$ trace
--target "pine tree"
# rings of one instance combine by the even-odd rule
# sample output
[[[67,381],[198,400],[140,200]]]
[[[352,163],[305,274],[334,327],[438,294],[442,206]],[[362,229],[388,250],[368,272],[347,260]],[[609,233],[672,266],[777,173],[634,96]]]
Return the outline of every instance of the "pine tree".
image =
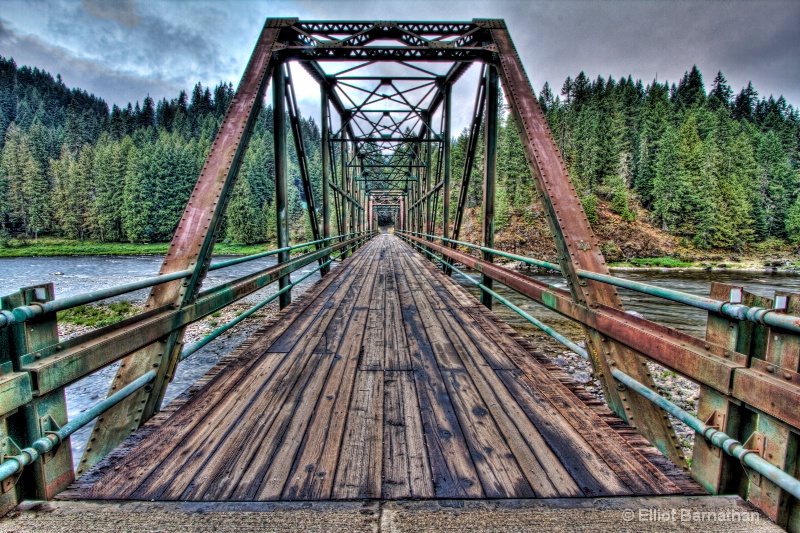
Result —
[[[713,108],[720,107],[729,108],[733,92],[721,70],[717,74],[712,84],[712,88],[708,98],[709,105]]]
[[[791,242],[796,245],[800,245],[800,197],[792,204],[792,205],[786,216],[785,227],[787,234]]]
[[[154,208],[154,187],[149,170],[149,159],[150,155],[149,146],[141,149],[134,147],[129,150],[126,164],[125,183],[123,193],[122,216],[122,228],[126,239],[133,243],[150,242],[155,233],[150,223],[149,214]]]
[[[751,82],[737,95],[731,112],[734,119],[741,120],[752,120],[758,93],[753,87]]]
[[[540,92],[538,100],[543,112],[546,113],[553,107],[554,103],[554,98],[548,82],[545,82],[541,91]]]
[[[226,233],[228,239],[242,244],[252,244],[260,241],[263,234],[259,235],[260,210],[256,206],[248,180],[240,177],[235,186],[228,206]]]
[[[792,169],[789,161],[777,135],[770,131],[760,137],[760,141],[757,148],[756,157],[758,164],[761,204],[767,227],[767,238],[772,236],[785,237],[785,228],[784,219],[789,208],[793,205],[796,195],[798,176]]]

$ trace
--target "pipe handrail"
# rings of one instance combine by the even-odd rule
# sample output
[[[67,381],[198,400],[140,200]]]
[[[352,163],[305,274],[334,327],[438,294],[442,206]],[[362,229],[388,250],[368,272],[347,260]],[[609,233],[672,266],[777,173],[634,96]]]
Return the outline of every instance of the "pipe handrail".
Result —
[[[190,276],[194,270],[188,269],[181,271],[157,276],[113,287],[52,300],[48,302],[39,302],[17,307],[10,311],[0,311],[0,329],[15,323],[22,323],[44,314],[55,312],[95,302]],[[283,252],[296,250],[336,239],[342,240],[350,236],[362,234],[366,232],[358,232],[336,236],[259,253],[214,264],[209,267],[209,271],[216,270],[277,254]]]
[[[20,454],[8,458],[0,464],[0,481],[21,472],[25,466],[37,460],[39,456],[50,451],[80,429],[132,394],[149,384],[156,376],[156,370],[151,370],[91,408],[79,414],[72,420],[59,429],[46,432],[45,436],[34,441],[29,447],[22,449]]]
[[[742,443],[723,432],[707,425],[701,420],[644,385],[619,369],[613,369],[611,373],[615,379],[657,406],[663,409],[701,435],[712,445],[723,450],[727,454],[741,461],[744,465],[765,476],[771,481],[797,498],[800,498],[800,481],[743,446]],[[460,274],[484,291],[519,314],[542,331],[585,359],[589,359],[588,352],[562,335],[533,317],[523,310],[452,265],[447,266]],[[443,261],[439,257],[410,240],[404,240],[443,265]]]
[[[46,431],[45,436],[36,440],[28,447],[21,449],[18,455],[7,457],[0,465],[0,482],[21,472],[24,467],[32,463],[45,453],[49,452],[79,430],[123,400],[149,384],[156,378],[156,370],[151,370],[146,373],[104,400],[76,416],[63,426],[52,431]],[[330,259],[269,298],[244,313],[232,321],[196,343],[190,345],[182,352],[179,360],[182,361],[217,337],[237,324],[277,297],[282,293],[287,291],[346,253],[356,248],[370,238],[376,232],[372,230],[333,237],[320,240],[325,241],[353,235],[364,235],[357,242],[340,253],[332,255]],[[305,243],[305,247],[315,243]],[[179,274],[173,272],[172,276]]]
[[[584,270],[578,270],[577,275],[582,278],[594,280],[641,293],[663,298],[668,300],[724,315],[740,320],[745,320],[758,324],[776,327],[800,333],[800,317],[778,312],[774,310],[737,303],[727,302],[648,284]],[[460,241],[456,241],[439,236],[413,232],[399,231],[423,238],[434,238],[442,241],[465,246],[473,249],[556,271],[562,271],[559,265]]]
[[[257,304],[229,322],[218,328],[198,341],[186,346],[182,352],[179,361],[184,360],[211,342],[219,336],[232,328],[277,298],[282,294],[289,291],[294,287],[306,279],[326,266],[332,263],[334,259],[338,258],[361,245],[366,239],[360,239],[360,240],[340,253],[332,256],[329,260],[318,266],[314,269],[275,293],[263,301]]]

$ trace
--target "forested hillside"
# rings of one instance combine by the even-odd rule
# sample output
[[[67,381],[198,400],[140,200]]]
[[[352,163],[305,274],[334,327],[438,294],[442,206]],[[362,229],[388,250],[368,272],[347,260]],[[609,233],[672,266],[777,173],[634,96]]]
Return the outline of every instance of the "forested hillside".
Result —
[[[583,74],[567,79],[558,95],[546,83],[539,98],[590,219],[612,253],[624,247],[628,235],[660,234],[692,248],[740,251],[750,245],[767,242],[800,244],[800,172],[800,116],[783,98],[760,97],[751,83],[736,95],[719,72],[708,90],[695,67],[676,84],[598,78],[592,82]],[[197,84],[189,94],[182,92],[171,100],[154,101],[149,96],[132,106],[109,109],[105,102],[78,89],[68,89],[59,77],[0,58],[0,244],[10,236],[48,234],[77,239],[135,242],[169,241],[233,93],[233,85],[223,83],[212,89]],[[244,244],[274,240],[272,111],[267,107],[258,121],[229,207],[222,238]],[[545,229],[514,123],[505,113],[499,137],[497,228],[518,236]],[[290,215],[296,236],[306,236],[295,149],[290,141]],[[302,122],[316,195],[320,189],[320,133],[312,118]],[[477,225],[477,208],[481,203],[482,155],[478,154],[470,189],[471,220],[466,220],[466,232]],[[458,184],[467,140],[466,131],[453,141],[454,184]],[[622,255],[660,253],[635,246]]]
[[[17,68],[13,61],[0,58],[0,140],[3,144],[0,159],[0,231],[6,240],[12,236],[48,233],[75,239],[93,238],[102,241],[157,242],[170,241],[234,91],[231,84],[221,84],[212,90],[197,83],[189,95],[182,91],[175,99],[155,102],[149,96],[123,110],[115,106],[109,111],[106,102],[82,91],[65,87],[61,80],[37,69]],[[241,243],[267,242],[274,237],[272,111],[269,107],[259,117],[230,202],[222,237]],[[294,146],[289,142],[290,174],[296,185],[289,187],[290,215],[298,233],[305,234],[304,213]],[[316,192],[320,191],[320,133],[312,118],[301,123]]]

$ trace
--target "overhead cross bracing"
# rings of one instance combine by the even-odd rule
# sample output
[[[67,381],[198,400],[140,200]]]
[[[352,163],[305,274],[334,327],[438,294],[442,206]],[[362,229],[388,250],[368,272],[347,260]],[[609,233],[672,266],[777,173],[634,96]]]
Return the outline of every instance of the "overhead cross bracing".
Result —
[[[295,21],[283,30],[287,38],[282,52],[289,58],[298,59],[303,66],[327,91],[327,99],[334,112],[326,112],[329,122],[331,152],[344,151],[343,144],[351,146],[341,165],[363,189],[368,198],[370,222],[373,213],[380,218],[389,215],[396,219],[399,211],[408,207],[410,198],[434,184],[440,189],[450,181],[449,155],[450,129],[449,96],[453,85],[469,67],[472,61],[489,58],[492,52],[483,27],[475,23],[417,23],[391,22],[369,23],[346,22],[336,23],[308,23]],[[393,191],[391,204],[384,201],[388,191]],[[441,209],[436,195],[432,209]],[[380,200],[375,197],[375,190],[381,190]]]

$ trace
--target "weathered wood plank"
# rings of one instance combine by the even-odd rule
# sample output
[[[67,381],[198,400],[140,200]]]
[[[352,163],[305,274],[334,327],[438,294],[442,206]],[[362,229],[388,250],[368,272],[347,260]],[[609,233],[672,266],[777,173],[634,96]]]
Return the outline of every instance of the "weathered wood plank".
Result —
[[[364,250],[365,262],[360,275],[353,275],[341,300],[332,306],[328,320],[322,321],[318,320],[313,334],[308,335],[304,350],[296,354],[310,361],[307,381],[302,378],[297,381],[291,393],[283,403],[270,426],[268,431],[248,441],[248,447],[236,453],[250,463],[246,469],[238,469],[238,475],[231,484],[220,483],[222,490],[203,499],[214,499],[220,495],[223,499],[242,500],[246,501],[256,499],[260,491],[260,487],[266,480],[266,475],[285,437],[294,415],[299,411],[304,420],[311,414],[324,378],[328,373],[333,356],[313,354],[320,340],[324,337],[331,320],[341,306],[344,310],[344,317],[362,293],[362,286],[371,286],[372,279],[365,275],[374,267],[373,258],[375,251],[374,245]],[[273,484],[270,479],[270,489],[279,495],[285,482],[285,478]],[[312,409],[300,408],[306,403],[311,403]],[[313,366],[314,362],[322,362],[321,366]],[[293,458],[290,458],[286,467],[290,467]],[[360,335],[357,342],[361,341]]]
[[[385,246],[380,242],[376,242],[379,258],[375,262],[378,270],[373,274],[376,275],[374,293],[368,304],[369,311],[363,345],[363,352],[360,359],[359,370],[383,370],[385,354],[387,347],[385,341],[385,327],[386,269],[385,260],[380,258],[385,256]]]
[[[377,270],[377,261],[372,261],[369,268],[364,272],[359,291],[351,305],[342,306],[326,332],[325,343],[319,342],[316,353],[328,353],[332,347],[335,355],[334,365],[329,374],[301,448],[294,463],[289,461],[292,470],[283,493],[283,499],[324,499],[331,498],[344,430],[359,358],[364,340],[365,331]],[[379,253],[378,243],[371,243],[374,255]],[[335,343],[328,344],[328,339],[335,339]]]
[[[424,320],[439,320],[445,332],[459,357],[461,365],[471,377],[487,409],[488,420],[492,420],[505,440],[522,473],[538,497],[582,496],[583,492],[575,482],[512,396],[487,363],[482,351],[475,345],[453,315],[464,312],[458,306],[450,306],[450,311],[439,313],[435,316],[424,317]],[[424,276],[422,266],[418,263],[412,265],[421,278],[430,285],[431,291],[420,291],[435,299],[441,293],[433,286],[439,282],[433,275]],[[515,497],[522,497],[528,488],[518,481],[506,485],[518,488]],[[558,447],[567,443],[555,442]],[[500,349],[496,346],[491,346],[495,351]],[[433,267],[425,265],[429,270]]]
[[[339,457],[338,466],[332,494],[333,499],[377,498],[381,496],[382,453],[383,449],[383,373],[379,371],[358,371],[348,414],[345,435]]]
[[[424,431],[427,450],[430,463],[436,497],[449,498],[478,498],[484,495],[482,487],[448,394],[424,327],[422,323],[405,274],[402,270],[406,250],[398,249],[398,243],[392,242],[394,249],[399,251],[392,254],[403,320],[408,340]]]
[[[580,401],[560,384],[554,383],[532,359],[514,358],[523,372],[520,376],[522,382],[533,388],[550,402],[556,408],[557,412],[580,432],[594,449],[635,494],[676,494],[681,491],[665,476],[636,452],[620,435],[592,415]]]
[[[413,374],[409,371],[385,371],[384,376],[384,437],[382,498],[387,499],[418,498],[429,498],[434,496],[434,488],[424,442],[422,423]]]
[[[456,334],[448,336],[444,329],[449,328],[448,313],[442,311],[434,312],[429,298],[434,296],[427,283],[412,263],[407,262],[407,272],[415,274],[420,280],[422,290],[412,293],[429,338],[446,387],[467,442],[486,497],[532,497],[534,493],[516,461],[515,456],[509,448],[486,404],[477,391],[471,376],[465,370],[457,348],[464,349],[460,342],[458,348],[454,345]],[[556,496],[558,492],[545,476],[541,481],[540,495]],[[546,473],[538,464],[538,474]],[[529,455],[530,450],[525,447]]]
[[[186,447],[193,451],[191,458],[192,466],[184,469],[188,472],[187,477],[177,476],[165,491],[164,483],[150,483],[163,488],[161,493],[141,493],[142,497],[174,499],[196,498],[201,499],[214,498],[218,492],[239,481],[258,443],[270,429],[276,417],[283,409],[282,404],[289,396],[295,383],[299,380],[308,379],[315,366],[311,365],[307,357],[321,337],[341,302],[350,292],[349,283],[341,283],[319,312],[308,330],[296,331],[299,340],[289,354],[273,354],[272,357],[281,362],[280,371],[270,380],[251,374],[234,385],[229,392],[231,398],[242,398],[250,402],[237,402],[236,406],[226,409],[217,409],[214,419],[208,421],[207,426],[214,429],[205,441],[200,441],[205,435],[189,436],[194,442]],[[362,257],[355,263],[350,275],[357,275],[369,266],[368,257]],[[179,470],[167,469],[165,475]]]
[[[394,261],[386,261],[387,265],[385,309],[385,340],[386,344],[384,369],[389,370],[412,370],[411,358],[403,323],[402,314],[397,289],[397,282]]]
[[[232,384],[250,373],[253,366],[259,362],[259,357],[276,339],[306,316],[316,314],[339,287],[348,274],[364,258],[355,258],[349,260],[327,279],[321,281],[312,294],[283,311],[281,319],[261,337],[255,341],[248,351],[219,372],[189,403],[169,420],[170,431],[145,441],[125,457],[117,467],[91,487],[86,493],[87,498],[101,498],[133,493],[149,475],[161,468],[164,460],[172,455],[188,434],[195,432],[209,414],[218,407],[228,408],[227,404],[219,406],[221,402],[236,401],[227,394]]]

